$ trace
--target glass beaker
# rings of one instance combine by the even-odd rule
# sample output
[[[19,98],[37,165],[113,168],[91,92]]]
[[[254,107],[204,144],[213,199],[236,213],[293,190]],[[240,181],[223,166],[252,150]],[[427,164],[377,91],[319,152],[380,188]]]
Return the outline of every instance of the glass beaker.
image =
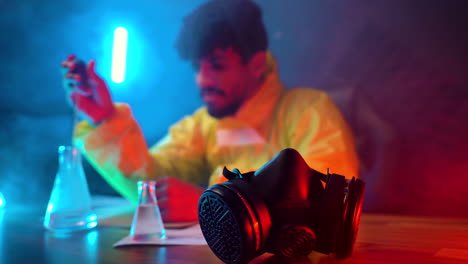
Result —
[[[57,232],[69,232],[90,229],[96,227],[98,223],[96,214],[91,209],[91,198],[81,161],[81,155],[77,148],[70,146],[61,146],[58,148],[59,160],[58,170],[47,208],[43,224],[46,229]]]
[[[156,181],[148,181],[138,181],[138,205],[134,215],[130,232],[130,236],[135,240],[143,240],[153,238],[155,237],[159,239],[166,239],[166,233],[158,205],[156,195]]]

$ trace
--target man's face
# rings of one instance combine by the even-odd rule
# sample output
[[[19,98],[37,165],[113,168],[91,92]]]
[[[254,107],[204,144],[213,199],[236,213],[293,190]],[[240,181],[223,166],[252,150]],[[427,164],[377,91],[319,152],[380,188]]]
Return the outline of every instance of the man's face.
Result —
[[[196,82],[200,89],[201,96],[207,107],[209,114],[216,118],[220,118],[235,114],[240,107],[256,90],[257,80],[249,68],[248,64],[242,64],[242,58],[231,48],[224,49],[216,49],[209,55],[200,59],[196,64]]]

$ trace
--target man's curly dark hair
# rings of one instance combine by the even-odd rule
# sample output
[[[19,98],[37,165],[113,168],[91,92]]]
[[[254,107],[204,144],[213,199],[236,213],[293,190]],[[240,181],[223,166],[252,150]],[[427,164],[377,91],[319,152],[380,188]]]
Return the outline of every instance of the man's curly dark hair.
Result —
[[[208,55],[217,48],[225,49],[231,47],[240,55],[244,63],[248,62],[253,55],[260,51],[265,51],[268,47],[268,42],[266,30],[262,20],[262,14],[261,10],[257,4],[250,0],[211,0],[201,6],[185,17],[183,25],[176,42],[175,47],[182,59],[195,62],[199,59]]]

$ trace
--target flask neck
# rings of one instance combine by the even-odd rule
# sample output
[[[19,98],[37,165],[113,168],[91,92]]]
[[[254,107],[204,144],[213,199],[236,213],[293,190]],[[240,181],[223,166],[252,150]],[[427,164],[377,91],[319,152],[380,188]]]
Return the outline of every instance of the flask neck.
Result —
[[[71,146],[60,146],[58,149],[59,158],[58,163],[59,161],[59,168],[69,168],[73,167],[80,166],[81,162],[80,154],[79,150],[75,147]]]
[[[148,204],[157,204],[156,193],[156,182],[154,181],[139,181],[138,184],[138,195],[139,193],[138,203],[139,205]]]

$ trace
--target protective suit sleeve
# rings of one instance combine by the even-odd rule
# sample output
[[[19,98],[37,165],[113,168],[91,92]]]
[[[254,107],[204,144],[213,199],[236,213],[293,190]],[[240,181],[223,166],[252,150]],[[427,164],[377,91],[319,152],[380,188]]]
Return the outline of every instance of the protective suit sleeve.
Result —
[[[191,135],[196,125],[195,118],[188,117],[174,126],[166,137],[166,140],[157,145],[150,150],[139,125],[132,115],[130,107],[126,104],[117,104],[115,113],[98,126],[94,127],[85,121],[79,123],[75,130],[75,142],[90,163],[116,191],[126,198],[133,202],[137,203],[137,180],[154,179],[163,176],[170,176],[177,177],[190,182],[198,183],[203,175],[198,171],[203,171],[203,153],[200,146],[204,142]],[[195,131],[194,135],[201,135]]]
[[[302,88],[289,92],[283,103],[280,120],[283,122],[282,127],[287,130],[283,140],[286,145],[299,151],[310,167],[323,173],[326,173],[328,169],[333,173],[344,175],[347,178],[358,177],[359,162],[355,147],[354,138],[351,131],[339,110],[325,92],[306,88]],[[296,107],[289,107],[294,103]]]

